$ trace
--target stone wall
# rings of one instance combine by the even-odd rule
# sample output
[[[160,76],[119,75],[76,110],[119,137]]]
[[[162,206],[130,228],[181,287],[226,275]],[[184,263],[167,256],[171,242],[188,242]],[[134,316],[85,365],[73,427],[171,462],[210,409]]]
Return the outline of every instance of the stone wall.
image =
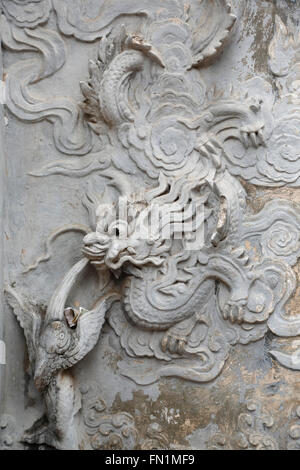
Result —
[[[0,338],[6,344],[6,365],[0,365],[0,449],[8,449],[258,449],[298,449],[300,444],[299,358],[300,156],[300,9],[297,1],[214,0],[105,0],[23,0],[2,0],[0,26],[3,54],[3,91],[0,121],[3,129],[0,150],[0,203],[4,250],[0,247],[0,285],[4,276],[4,307],[0,293]]]

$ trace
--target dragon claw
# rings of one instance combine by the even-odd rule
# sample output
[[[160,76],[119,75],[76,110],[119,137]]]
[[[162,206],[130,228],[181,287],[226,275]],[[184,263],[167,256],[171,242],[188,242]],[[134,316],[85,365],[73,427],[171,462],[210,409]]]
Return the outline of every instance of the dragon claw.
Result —
[[[186,338],[173,336],[172,334],[167,333],[163,338],[161,344],[162,351],[166,353],[167,351],[173,354],[183,355],[184,353],[186,342]]]
[[[229,320],[232,324],[236,323],[240,324],[244,323],[245,313],[244,307],[246,302],[242,301],[240,302],[235,302],[237,303],[229,302],[227,303],[223,309],[223,312],[222,312],[224,320]]]

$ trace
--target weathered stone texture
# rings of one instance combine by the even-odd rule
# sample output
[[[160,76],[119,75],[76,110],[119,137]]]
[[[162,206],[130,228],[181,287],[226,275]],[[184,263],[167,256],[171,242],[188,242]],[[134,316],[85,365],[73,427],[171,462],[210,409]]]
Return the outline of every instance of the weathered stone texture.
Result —
[[[0,244],[0,285],[5,284],[0,293],[0,340],[5,339],[7,362],[0,370],[0,416],[0,448],[115,449],[298,449],[300,444],[300,364],[299,269],[300,247],[300,9],[296,1],[218,0],[88,0],[85,4],[79,0],[0,0],[3,61],[0,119],[0,203],[4,250]]]

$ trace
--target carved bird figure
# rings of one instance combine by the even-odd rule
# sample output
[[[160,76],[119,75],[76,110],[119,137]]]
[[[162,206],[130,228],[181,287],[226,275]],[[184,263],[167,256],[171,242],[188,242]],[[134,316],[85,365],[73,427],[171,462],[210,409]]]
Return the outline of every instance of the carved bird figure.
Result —
[[[65,371],[80,361],[93,349],[97,342],[105,319],[105,315],[114,301],[118,298],[116,294],[110,293],[101,298],[92,310],[83,312],[72,324],[65,314],[65,304],[71,289],[78,276],[88,264],[88,260],[83,259],[72,267],[54,293],[44,316],[37,305],[25,299],[12,287],[6,287],[6,297],[24,331],[27,344],[34,382],[38,390],[42,392],[46,403],[48,424],[47,429],[44,434],[45,423],[40,423],[41,427],[34,425],[32,429],[34,436],[29,437],[31,432],[26,433],[27,442],[52,445],[54,439],[56,447],[63,442],[62,448],[66,448],[66,440],[71,440],[69,434],[74,416],[80,408],[78,398],[71,375]]]

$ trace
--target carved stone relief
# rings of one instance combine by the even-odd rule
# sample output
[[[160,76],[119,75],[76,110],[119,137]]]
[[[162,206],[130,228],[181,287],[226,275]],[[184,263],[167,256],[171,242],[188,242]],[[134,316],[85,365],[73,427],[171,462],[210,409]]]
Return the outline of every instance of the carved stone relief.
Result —
[[[5,88],[4,145],[11,185],[7,192],[5,237],[7,243],[5,293],[9,323],[7,341],[23,341],[17,321],[23,331],[28,354],[23,390],[24,410],[16,444],[0,433],[0,446],[46,446],[58,449],[159,449],[194,448],[263,449],[298,448],[299,434],[298,375],[300,370],[298,261],[300,257],[300,178],[299,147],[300,97],[300,30],[289,11],[300,14],[298,7],[258,5],[253,2],[158,0],[90,0],[85,3],[78,0],[1,0],[1,37],[5,55]],[[253,13],[270,19],[262,64],[242,57],[231,63],[240,43],[250,57],[248,20]],[[222,423],[219,399],[230,394],[229,380],[235,380],[241,397],[228,420]],[[18,128],[25,158],[17,161],[13,154],[12,137]],[[294,409],[284,401],[277,409],[280,385],[288,386]],[[175,405],[157,410],[159,392]],[[264,390],[265,379],[271,374],[276,391]],[[176,383],[187,400],[176,406]],[[210,418],[201,410],[196,420],[193,409],[206,408],[211,410]],[[252,362],[256,383],[244,371]],[[285,427],[281,426],[281,415],[275,419],[276,409],[285,415]],[[274,409],[268,409],[268,392],[274,399]],[[8,388],[12,386],[13,371],[7,372]],[[133,407],[129,396],[138,397]],[[173,426],[183,434],[172,433]]]

